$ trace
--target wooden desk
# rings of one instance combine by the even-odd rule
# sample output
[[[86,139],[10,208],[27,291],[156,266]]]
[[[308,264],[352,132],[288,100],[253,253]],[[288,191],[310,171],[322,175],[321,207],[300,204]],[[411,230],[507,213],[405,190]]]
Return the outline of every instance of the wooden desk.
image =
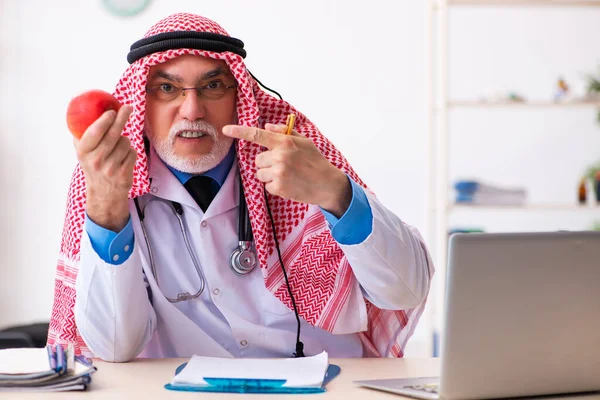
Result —
[[[439,359],[331,359],[330,363],[341,366],[341,374],[327,385],[327,392],[322,394],[305,395],[237,395],[225,393],[200,393],[169,391],[162,387],[171,380],[177,366],[189,360],[185,359],[140,359],[127,363],[117,364],[95,361],[98,371],[92,375],[92,383],[87,392],[39,393],[0,393],[0,399],[42,399],[46,400],[63,399],[81,399],[85,400],[104,399],[116,400],[121,399],[141,399],[146,400],[161,399],[230,399],[273,400],[281,398],[301,400],[310,398],[327,400],[334,399],[346,400],[359,399],[404,399],[400,396],[359,387],[352,383],[354,380],[430,376],[439,374]],[[600,394],[562,397],[562,400],[600,400]]]

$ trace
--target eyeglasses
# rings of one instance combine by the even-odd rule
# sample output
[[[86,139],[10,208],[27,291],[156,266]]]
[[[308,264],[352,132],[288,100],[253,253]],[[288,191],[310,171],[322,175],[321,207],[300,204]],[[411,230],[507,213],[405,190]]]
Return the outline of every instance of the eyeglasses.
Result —
[[[146,91],[160,101],[167,102],[171,102],[180,96],[184,98],[187,90],[195,90],[198,97],[213,100],[218,100],[225,96],[228,90],[237,87],[237,83],[230,85],[226,85],[222,80],[213,80],[201,86],[195,87],[183,88],[171,83],[164,83],[149,87],[146,87]]]

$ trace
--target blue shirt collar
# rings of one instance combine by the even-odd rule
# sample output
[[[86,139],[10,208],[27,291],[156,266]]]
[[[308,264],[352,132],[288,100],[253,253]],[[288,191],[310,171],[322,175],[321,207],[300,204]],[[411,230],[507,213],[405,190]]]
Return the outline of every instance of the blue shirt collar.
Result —
[[[185,184],[188,180],[194,176],[198,175],[202,175],[210,177],[218,183],[219,187],[222,186],[232,166],[235,159],[235,146],[236,145],[232,144],[229,151],[226,156],[218,165],[202,174],[192,174],[183,172],[176,169],[165,163],[167,167],[174,175],[180,182],[181,184]]]

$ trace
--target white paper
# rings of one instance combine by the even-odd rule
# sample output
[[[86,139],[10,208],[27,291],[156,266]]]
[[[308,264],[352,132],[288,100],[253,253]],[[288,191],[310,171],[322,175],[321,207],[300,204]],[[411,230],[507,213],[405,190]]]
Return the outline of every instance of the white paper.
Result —
[[[48,355],[46,348],[13,348],[11,349],[4,349],[0,350],[0,374],[30,374],[46,372],[50,370]]]
[[[171,385],[208,385],[203,377],[216,378],[243,379],[283,379],[287,381],[282,387],[299,387],[306,388],[321,387],[328,365],[328,355],[325,351],[315,356],[299,358],[271,359],[229,359],[198,356],[194,355],[183,370],[172,379]]]

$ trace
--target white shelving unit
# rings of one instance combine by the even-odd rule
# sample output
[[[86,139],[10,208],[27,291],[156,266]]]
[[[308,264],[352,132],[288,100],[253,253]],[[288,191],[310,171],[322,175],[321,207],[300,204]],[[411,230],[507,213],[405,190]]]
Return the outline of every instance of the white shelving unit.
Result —
[[[551,212],[596,213],[600,214],[600,207],[587,205],[578,206],[571,204],[529,204],[521,206],[453,205],[449,198],[449,192],[451,185],[449,173],[449,112],[456,109],[500,109],[515,108],[523,110],[549,109],[554,112],[558,109],[588,108],[592,110],[600,108],[600,101],[554,102],[550,101],[500,102],[491,102],[475,100],[458,100],[449,98],[449,10],[462,8],[521,7],[549,9],[547,8],[600,7],[600,0],[430,0],[428,7],[429,27],[429,70],[431,89],[428,96],[429,118],[429,134],[428,138],[429,150],[428,225],[429,238],[436,268],[436,285],[432,288],[430,318],[434,334],[441,334],[443,308],[444,304],[449,218],[453,212]]]

